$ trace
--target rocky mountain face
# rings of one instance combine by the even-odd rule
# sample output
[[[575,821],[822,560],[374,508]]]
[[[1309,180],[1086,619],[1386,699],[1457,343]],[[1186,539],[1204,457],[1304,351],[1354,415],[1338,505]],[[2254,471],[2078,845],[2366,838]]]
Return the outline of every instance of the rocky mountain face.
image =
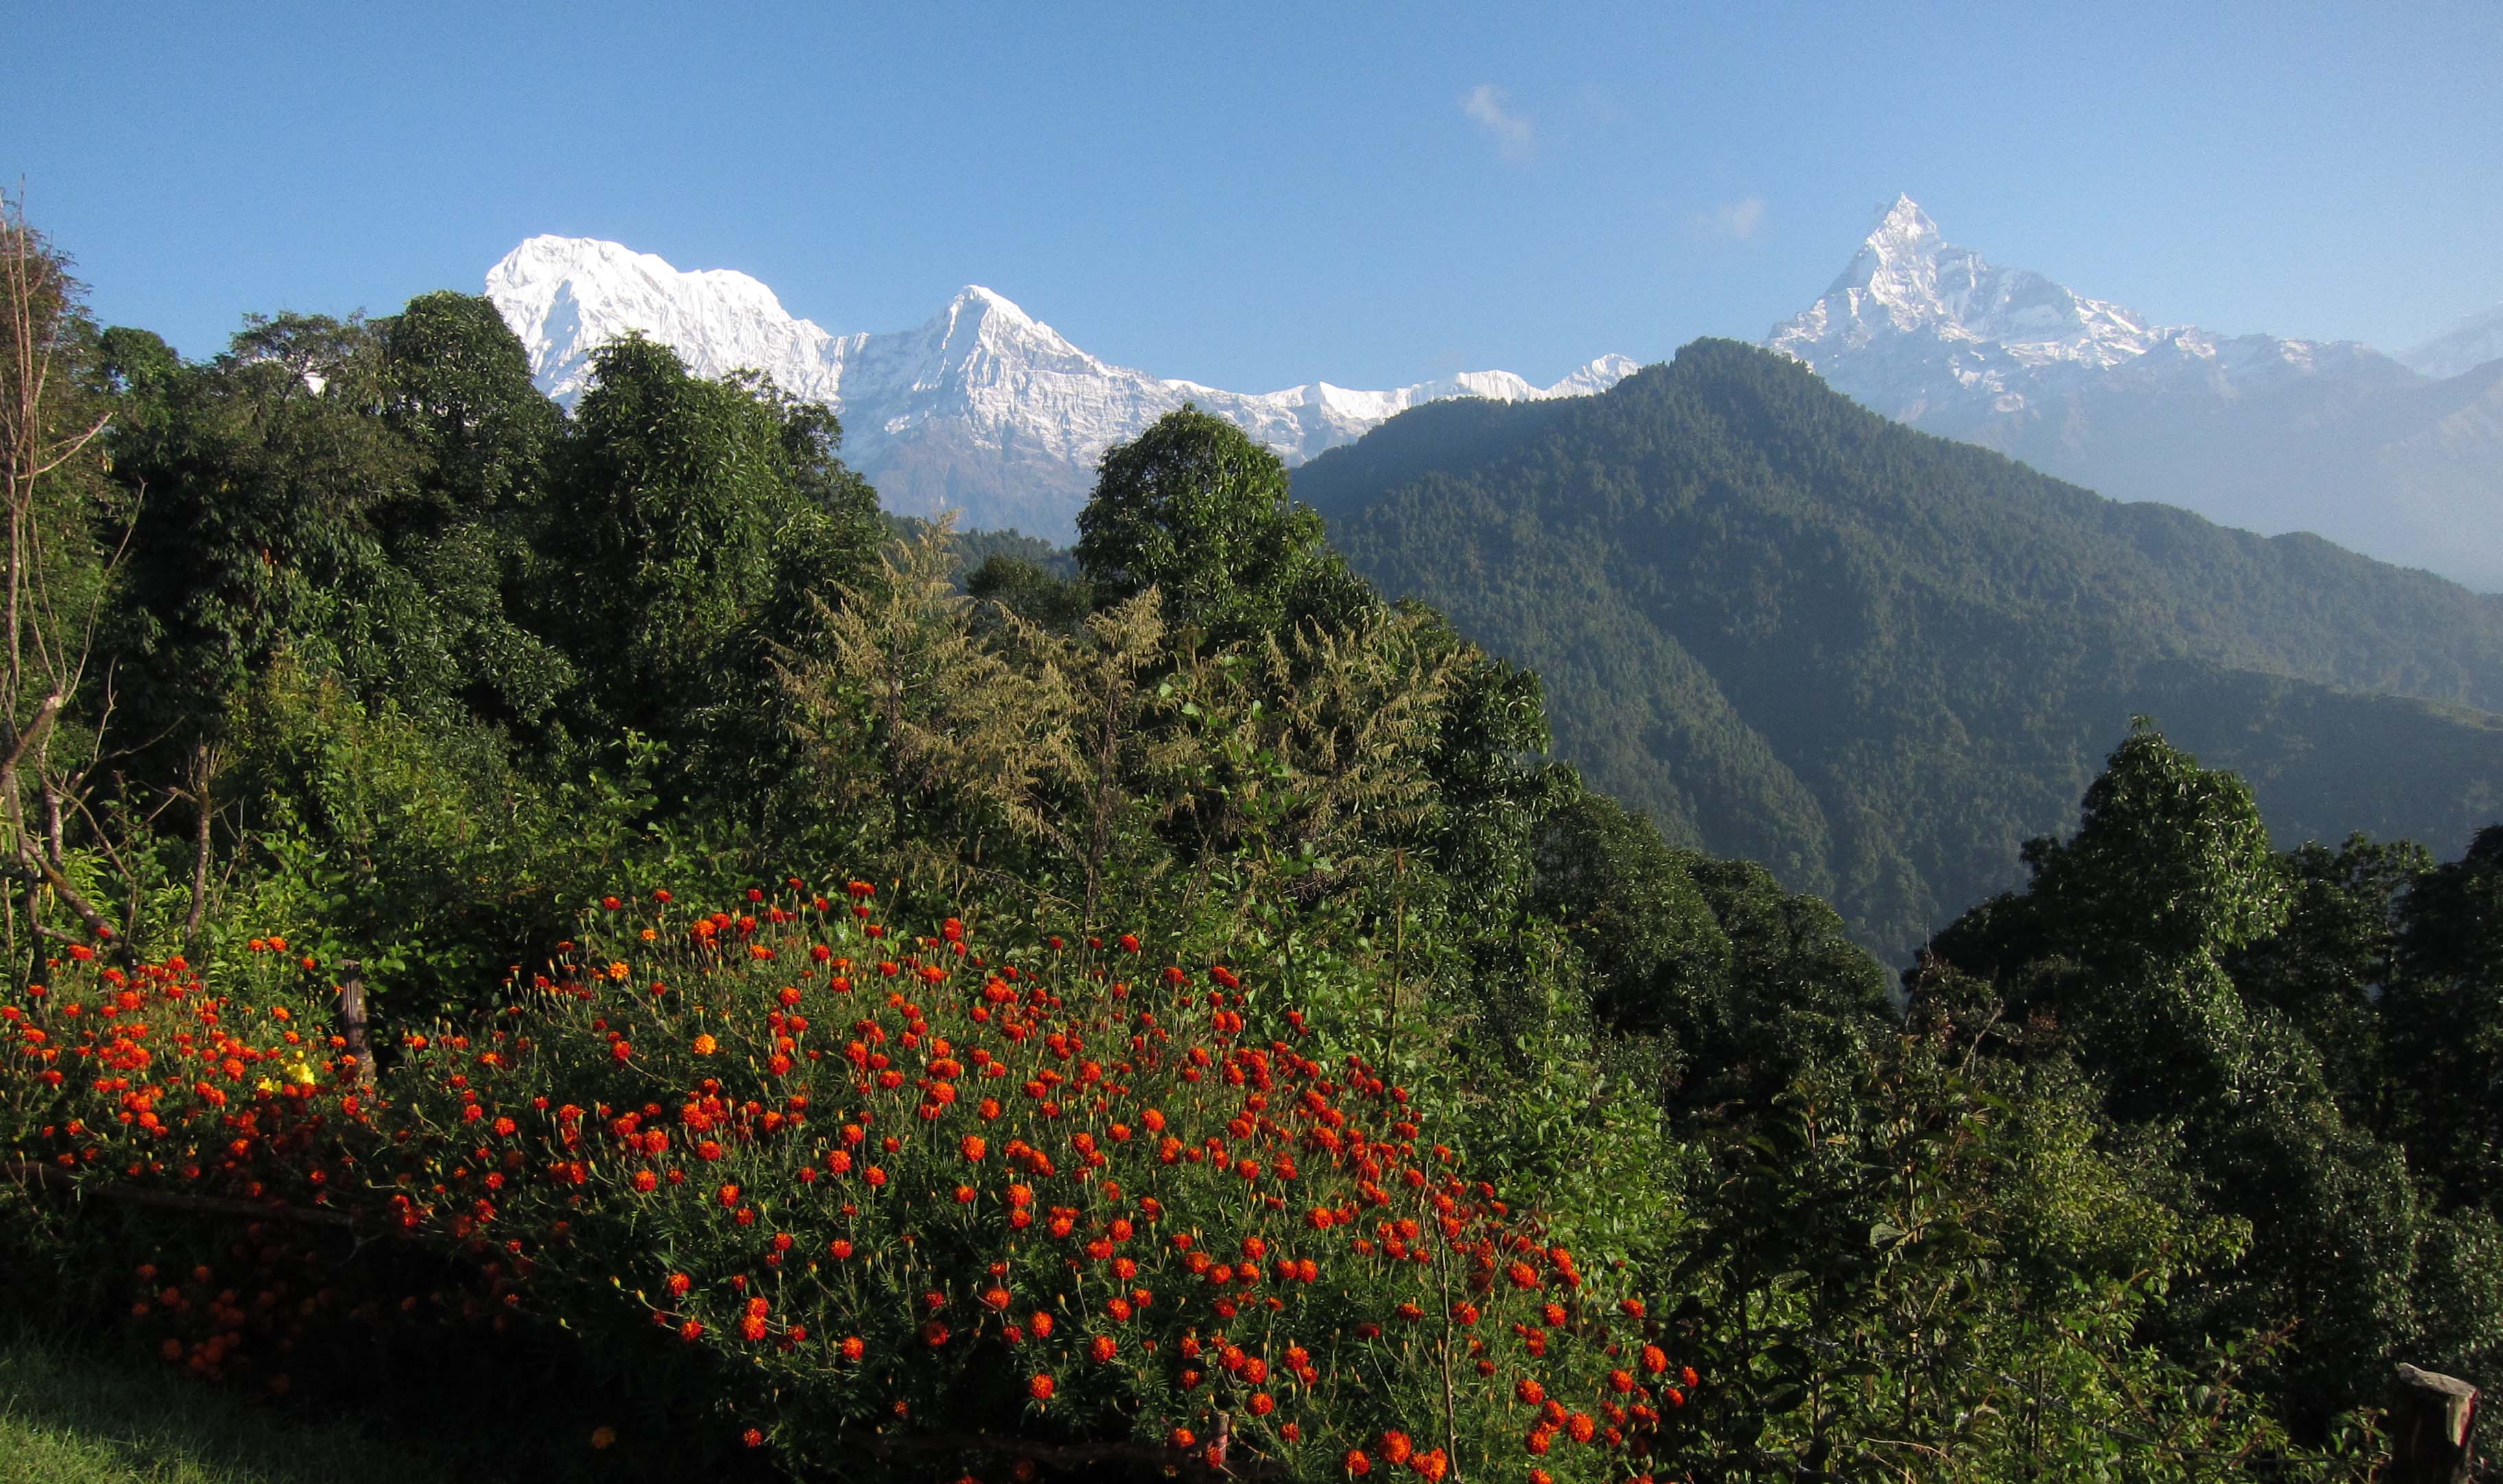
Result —
[[[1240,394],[1103,362],[990,290],[968,286],[920,328],[900,332],[838,335],[787,312],[766,285],[734,271],[682,272],[660,258],[599,240],[540,236],[525,241],[488,273],[486,293],[525,343],[539,387],[568,405],[586,386],[592,352],[611,339],[637,331],[669,345],[704,375],[756,368],[792,393],[830,403],[845,427],[845,459],[876,484],[888,508],[917,515],[956,508],[969,528],[1015,528],[1069,541],[1102,452],[1187,402],[1231,419],[1292,465],[1345,442],[1412,405],[1460,396],[1523,401],[1603,392],[1635,368],[1626,357],[1603,356],[1548,388],[1504,371],[1476,372],[1388,391],[1354,390],[1318,382],[1266,394]]]
[[[1764,344],[1813,366],[1829,383],[1875,411],[1932,432],[1990,447],[2117,499],[2162,500],[2263,535],[2307,530],[2371,556],[2429,569],[2483,590],[2503,590],[2503,309],[2476,318],[2400,361],[2354,343],[2221,335],[2193,327],[2166,325],[1949,243],[1915,202],[1899,196],[1827,293],[1805,311],[1773,328]]]

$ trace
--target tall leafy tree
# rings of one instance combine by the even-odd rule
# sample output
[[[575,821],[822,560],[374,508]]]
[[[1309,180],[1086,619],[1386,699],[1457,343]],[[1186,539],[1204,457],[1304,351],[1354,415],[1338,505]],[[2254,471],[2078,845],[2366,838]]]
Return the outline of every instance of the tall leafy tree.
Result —
[[[812,598],[864,571],[882,531],[873,489],[839,461],[840,425],[824,407],[783,397],[754,377],[715,381],[693,375],[669,348],[634,336],[603,348],[566,433],[542,547],[550,579],[539,584],[537,609],[542,627],[569,654],[582,676],[582,698],[600,727],[630,728],[677,748],[679,767],[710,772],[726,797],[777,771],[784,749],[771,661],[774,644],[795,641],[814,622]]]
[[[2393,1087],[2401,1103],[2404,1138],[2446,1205],[2476,1206],[2503,1218],[2503,824],[2482,830],[2461,857],[2420,876],[2398,908],[2400,975],[2383,1002]]]
[[[1299,616],[1336,617],[1372,601],[1367,590],[1324,544],[1321,517],[1290,500],[1284,465],[1232,423],[1188,406],[1161,418],[1138,437],[1106,452],[1094,496],[1080,516],[1077,554],[1081,570],[1103,597],[1116,601],[1155,587],[1178,621],[1198,626],[1222,641],[1276,632]]]

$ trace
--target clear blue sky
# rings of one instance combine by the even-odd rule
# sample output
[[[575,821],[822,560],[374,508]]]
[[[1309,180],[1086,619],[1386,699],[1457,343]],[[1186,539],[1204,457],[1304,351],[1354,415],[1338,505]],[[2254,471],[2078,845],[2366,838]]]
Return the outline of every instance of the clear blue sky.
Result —
[[[217,351],[247,310],[390,311],[415,292],[467,289],[520,238],[539,231],[610,237],[690,267],[738,267],[772,285],[788,308],[840,331],[913,326],[964,282],[992,286],[1105,359],[1246,391],[1319,378],[1368,387],[1495,365],[1546,380],[1605,350],[1655,361],[1699,333],[1755,337],[1824,290],[1885,199],[1909,191],[1955,240],[2172,322],[2404,346],[2503,296],[2503,6],[2235,4],[2018,6],[1376,4],[1366,6],[809,4],[91,5],[0,0],[0,176],[27,185],[33,220],[78,259],[100,319],[154,327],[190,356]]]

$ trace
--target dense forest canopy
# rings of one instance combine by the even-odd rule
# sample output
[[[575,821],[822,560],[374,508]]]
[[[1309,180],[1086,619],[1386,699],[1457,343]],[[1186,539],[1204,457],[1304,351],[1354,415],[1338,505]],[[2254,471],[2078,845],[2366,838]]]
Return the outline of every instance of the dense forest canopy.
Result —
[[[697,1425],[601,1465],[654,1479],[760,1465],[832,1472],[1578,1479],[2364,1478],[2392,1362],[2503,1379],[2502,834],[2490,826],[2498,631],[2486,610],[2298,543],[2259,545],[2136,514],[1864,418],[1794,367],[1711,344],[1585,403],[1426,408],[1301,477],[1340,539],[1241,431],[1187,409],[1108,455],[1076,555],[883,520],[825,410],[623,340],[569,417],[531,390],[520,346],[481,299],[429,293],[389,318],[255,320],[211,361],[85,319],[62,259],[11,216],[10,649],[0,1246],[27,1312],[119,1330],[204,1378],[339,1400],[367,1357],[513,1442],[500,1465],[551,1476],[546,1398],[613,1397]],[[2276,798],[2436,825],[2438,849],[2361,837],[2278,849]],[[2021,874],[1960,859],[2044,817],[2050,787],[2083,799],[2074,830],[2024,843]],[[2261,764],[2254,785],[2177,745],[2174,717]],[[456,1379],[494,1363],[566,1380],[484,1397]],[[1852,933],[1930,949],[1881,963]]]
[[[2503,600],[2371,562],[2304,535],[2261,539],[2164,506],[2110,502],[1987,452],[1916,432],[1858,408],[1792,361],[1729,342],[1699,342],[1599,397],[1513,405],[1463,400],[1420,408],[1297,470],[1293,490],[1329,519],[1332,541],[1381,590],[1431,602],[1491,650],[1541,673],[1551,698],[1559,753],[1684,846],[1766,862],[1791,885],[1834,900],[1860,941],[1900,959],[1973,901],[2018,880],[2020,842],[2064,823],[2111,741],[2136,713],[2251,781],[2281,846],[2363,831],[2457,849],[2503,806]]]

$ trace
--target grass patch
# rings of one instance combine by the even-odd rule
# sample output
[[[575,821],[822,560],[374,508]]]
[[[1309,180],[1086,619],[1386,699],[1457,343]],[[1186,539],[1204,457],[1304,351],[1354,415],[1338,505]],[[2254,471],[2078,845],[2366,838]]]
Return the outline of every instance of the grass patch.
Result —
[[[155,1367],[32,1336],[16,1327],[0,1326],[0,1484],[340,1484],[341,1480],[389,1479],[394,1484],[452,1484],[459,1475],[438,1464],[376,1442],[350,1425],[307,1423],[254,1406],[241,1398]]]

